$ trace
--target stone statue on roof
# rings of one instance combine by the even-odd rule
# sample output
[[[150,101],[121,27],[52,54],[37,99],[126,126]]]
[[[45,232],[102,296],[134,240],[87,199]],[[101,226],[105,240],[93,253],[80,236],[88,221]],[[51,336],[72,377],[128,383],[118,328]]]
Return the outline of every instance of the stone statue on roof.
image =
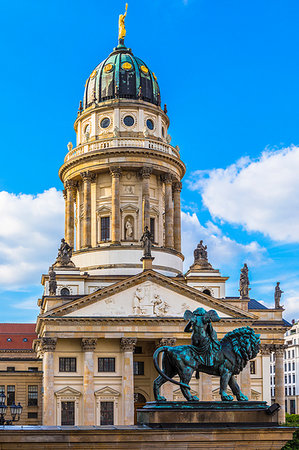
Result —
[[[57,285],[56,278],[56,274],[53,268],[53,266],[51,266],[49,270],[49,294],[50,296],[54,296],[56,295]]]
[[[199,260],[208,260],[207,245],[203,245],[203,240],[201,240],[194,251],[194,262],[196,262]]]
[[[144,251],[143,256],[145,258],[150,258],[152,257],[151,252],[151,250],[153,239],[152,233],[148,230],[148,226],[145,226],[144,232],[140,240],[143,244]]]
[[[249,289],[250,291],[249,285],[248,268],[247,264],[245,262],[244,265],[242,269],[241,270],[239,286],[240,298],[243,299],[248,299],[249,297]]]
[[[281,307],[280,302],[281,296],[284,291],[281,290],[280,286],[280,282],[277,282],[275,289],[274,297],[275,301],[275,309],[282,309],[282,305]]]
[[[58,250],[58,256],[57,256],[55,264],[52,266],[57,267],[75,267],[74,263],[71,261],[72,251],[73,250],[71,246],[66,242],[64,238],[62,239],[61,240],[61,244],[59,249]]]

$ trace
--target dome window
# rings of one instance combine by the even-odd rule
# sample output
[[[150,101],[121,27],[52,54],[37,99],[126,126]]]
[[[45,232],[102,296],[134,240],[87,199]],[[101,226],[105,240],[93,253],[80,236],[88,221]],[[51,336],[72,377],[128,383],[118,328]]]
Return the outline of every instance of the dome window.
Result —
[[[152,120],[151,119],[147,119],[146,124],[148,128],[148,129],[153,130],[154,128],[154,124]]]
[[[162,135],[164,138],[165,134],[165,130],[163,126],[162,128]]]
[[[129,127],[133,126],[134,124],[134,118],[132,116],[128,115],[129,116],[125,116],[123,120],[124,124]]]
[[[107,117],[106,117],[102,119],[100,123],[101,128],[108,128],[110,124],[110,119]]]
[[[67,288],[63,288],[60,293],[61,296],[69,296],[70,294],[70,290]]]
[[[84,134],[89,133],[90,133],[90,126],[91,125],[87,124],[84,129]]]
[[[124,70],[128,70],[132,69],[132,64],[131,64],[128,62],[124,62],[122,65],[122,67]]]
[[[149,71],[147,67],[143,65],[140,66],[141,71],[145,74],[148,74]]]
[[[108,73],[112,71],[114,66],[112,65],[114,64],[109,64],[111,63],[107,64],[104,68],[104,72],[107,73]]]

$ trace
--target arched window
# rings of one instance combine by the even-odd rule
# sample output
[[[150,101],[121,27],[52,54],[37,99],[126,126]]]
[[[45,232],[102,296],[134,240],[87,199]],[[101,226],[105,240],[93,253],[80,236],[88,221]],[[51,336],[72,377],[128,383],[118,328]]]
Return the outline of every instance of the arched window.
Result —
[[[203,289],[203,293],[207,295],[210,295],[211,297],[211,291],[209,289],[205,289],[204,291]]]
[[[60,294],[62,296],[69,296],[70,294],[70,290],[67,288],[62,288]]]
[[[146,399],[143,394],[139,393],[134,393],[134,402],[137,403],[146,403]]]

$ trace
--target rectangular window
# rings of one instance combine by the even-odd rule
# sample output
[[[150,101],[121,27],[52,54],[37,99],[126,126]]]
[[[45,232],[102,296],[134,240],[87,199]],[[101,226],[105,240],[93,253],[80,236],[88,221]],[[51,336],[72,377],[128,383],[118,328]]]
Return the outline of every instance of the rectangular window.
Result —
[[[293,349],[292,351],[292,358],[296,357],[295,356],[295,353]]]
[[[70,357],[60,357],[59,360],[59,372],[76,372],[76,358]]]
[[[5,385],[0,385],[0,394],[3,393],[5,394]]]
[[[285,375],[285,385],[287,382],[287,375]]]
[[[274,363],[273,368],[273,373],[275,373],[275,367],[276,367]]]
[[[290,349],[288,352],[288,358],[290,358]]]
[[[38,413],[36,412],[28,412],[28,419],[37,419],[38,417]]]
[[[250,361],[250,374],[256,374],[256,366],[255,361]]]
[[[295,397],[296,394],[296,390],[294,385],[293,387],[293,394]]]
[[[103,357],[99,358],[98,359],[98,372],[115,372],[115,358],[107,357],[101,358]]]
[[[293,383],[295,383],[295,374],[293,374]]]
[[[13,385],[8,385],[7,388],[7,405],[9,406],[15,404],[15,386]]]
[[[289,374],[288,379],[289,383],[291,383],[291,374]]]
[[[295,405],[295,401],[296,400],[292,399],[290,401],[290,414],[294,414],[296,413],[295,408],[296,410]]]
[[[108,401],[102,401],[104,402],[100,402],[100,412],[101,410],[100,418],[100,424],[103,425],[113,425],[114,423],[114,402]]]
[[[140,346],[135,346],[134,353],[137,354],[142,354],[142,347]]]
[[[105,241],[110,240],[110,218],[109,216],[107,217],[101,217],[101,241]]]
[[[285,412],[287,413],[288,412],[287,407],[287,400],[285,400]]]
[[[289,387],[289,395],[291,395],[291,387]]]
[[[292,370],[295,370],[295,362],[293,362],[292,365]]]
[[[285,395],[287,395],[287,387],[285,387]]]
[[[287,364],[285,362],[284,366],[284,370],[287,371]]]
[[[38,367],[28,367],[28,371],[34,372],[38,372]]]
[[[38,386],[36,385],[28,385],[28,406],[37,406],[38,404]]]
[[[75,413],[74,402],[72,401],[68,401],[66,402],[61,402],[61,425],[71,425],[69,426],[75,425]]]
[[[8,372],[14,372],[15,371],[15,367],[13,366],[8,366],[7,369]]]
[[[144,375],[144,362],[142,361],[134,361],[133,364],[133,371],[134,375]]]
[[[150,233],[152,234],[153,238],[153,242],[155,242],[155,218],[150,218]]]
[[[291,363],[289,361],[288,366],[288,370],[291,371]]]

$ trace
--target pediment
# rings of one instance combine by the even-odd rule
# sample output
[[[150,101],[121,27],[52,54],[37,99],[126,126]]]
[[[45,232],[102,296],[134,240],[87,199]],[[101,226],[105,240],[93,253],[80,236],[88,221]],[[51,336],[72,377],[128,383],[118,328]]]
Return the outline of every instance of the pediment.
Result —
[[[96,397],[103,396],[107,397],[108,396],[118,397],[120,394],[121,393],[108,386],[106,386],[96,391],[95,394]]]
[[[111,207],[104,205],[102,207],[101,205],[98,209],[97,207],[97,214],[107,213],[111,213]]]
[[[51,316],[53,317],[58,316],[82,318],[91,317],[127,317],[182,318],[186,309],[194,310],[199,307],[206,309],[215,309],[221,318],[230,318],[251,319],[256,317],[253,314],[242,310],[223,301],[204,294],[180,281],[165,276],[153,271],[149,270],[120,282],[114,284],[84,297],[72,301],[54,309],[45,314],[44,317]]]
[[[133,212],[131,211],[138,213],[139,209],[136,205],[130,204],[126,204],[124,205],[120,208],[121,212]]]
[[[80,392],[73,388],[69,386],[68,386],[64,388],[63,388],[58,391],[55,392],[56,397],[57,396],[72,397],[77,397],[81,396],[81,392]]]

